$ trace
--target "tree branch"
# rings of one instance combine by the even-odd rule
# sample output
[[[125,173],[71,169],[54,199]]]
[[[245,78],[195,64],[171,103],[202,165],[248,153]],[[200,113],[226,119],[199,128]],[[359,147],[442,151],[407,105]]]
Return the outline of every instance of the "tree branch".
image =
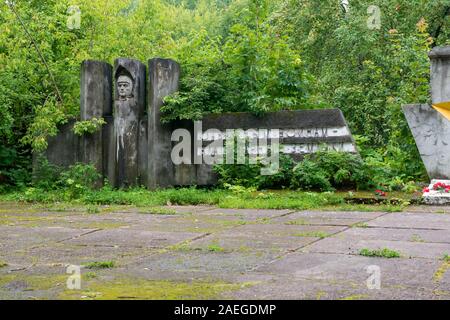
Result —
[[[19,21],[30,40],[33,44],[40,57],[40,58],[45,66],[48,73],[52,81],[57,95],[60,102],[63,103],[63,99],[59,89],[56,83],[56,81],[39,47],[27,28],[17,11],[12,1],[6,1],[6,2],[13,12]]]

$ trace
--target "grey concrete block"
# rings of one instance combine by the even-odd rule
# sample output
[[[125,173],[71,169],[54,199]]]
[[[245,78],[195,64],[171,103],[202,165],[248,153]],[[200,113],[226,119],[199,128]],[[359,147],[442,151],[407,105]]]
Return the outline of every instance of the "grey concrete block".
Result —
[[[94,118],[98,119],[106,116],[110,116],[112,112],[112,66],[105,62],[88,60],[82,63],[81,70],[81,120],[84,121]],[[92,164],[99,172],[103,172],[103,135],[101,130],[99,132],[81,137],[80,156],[80,161],[87,164]]]
[[[450,102],[450,46],[446,46],[444,47],[437,47],[432,50],[429,54],[431,61],[431,85],[432,101],[433,103],[446,102]]]
[[[445,118],[438,112],[429,105],[423,105],[417,104],[415,105],[407,105],[403,106],[403,111],[413,135],[430,179],[450,179],[450,121]]]
[[[180,66],[174,60],[157,58],[149,60],[148,109],[148,157],[149,161],[148,166],[148,181],[147,185],[151,190],[160,187],[168,187],[175,184],[174,177],[174,167],[171,158],[171,153],[172,145],[171,140],[172,130],[171,125],[161,124],[161,113],[160,109],[163,104],[163,99],[167,96],[177,91],[179,87],[180,71]]]

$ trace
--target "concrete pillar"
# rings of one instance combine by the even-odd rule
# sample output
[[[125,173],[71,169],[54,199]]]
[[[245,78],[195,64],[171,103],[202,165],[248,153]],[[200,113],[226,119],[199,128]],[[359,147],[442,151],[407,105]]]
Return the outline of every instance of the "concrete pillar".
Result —
[[[139,185],[139,140],[140,130],[139,126],[140,120],[144,113],[145,107],[146,92],[145,88],[146,84],[146,66],[139,61],[121,58],[115,61],[114,72],[115,88],[114,101],[114,136],[116,145],[114,158],[115,168],[115,185],[118,187],[127,187]]]
[[[106,62],[87,60],[82,63],[81,70],[81,121],[86,121],[95,118],[100,118],[110,116],[112,112],[112,66]],[[106,165],[103,160],[103,130],[100,130],[94,134],[81,136],[80,149],[80,161],[87,164],[91,164],[95,166],[99,173],[105,173],[105,169]]]
[[[179,90],[180,68],[179,64],[172,60],[166,59],[156,58],[149,60],[148,108],[148,181],[147,186],[151,189],[169,187],[174,185],[174,166],[171,157],[171,152],[172,144],[171,139],[172,129],[170,125],[161,123],[161,113],[160,109],[163,104],[163,99],[167,96]]]
[[[450,100],[450,46],[443,47],[437,47],[432,50],[429,54],[431,61],[431,85],[432,103],[449,102]]]

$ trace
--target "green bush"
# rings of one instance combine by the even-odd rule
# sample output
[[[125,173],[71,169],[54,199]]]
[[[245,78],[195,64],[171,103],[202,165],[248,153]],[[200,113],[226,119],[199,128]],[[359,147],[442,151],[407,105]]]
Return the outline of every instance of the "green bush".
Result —
[[[364,163],[358,155],[333,151],[328,152],[324,151],[306,156],[304,160],[295,167],[291,184],[292,188],[298,189],[315,190],[328,191],[334,188],[361,188],[366,184],[367,178]]]
[[[4,185],[1,189],[6,189],[6,185],[12,185],[22,187],[29,183],[30,179],[29,172],[30,166],[30,162],[28,154],[22,154],[16,149],[0,145],[0,185]]]
[[[95,188],[101,178],[101,176],[93,165],[89,165],[78,163],[76,165],[70,166],[68,170],[63,171],[60,176],[59,183],[66,191],[67,196],[72,199],[77,198],[81,195],[87,191]]]
[[[32,183],[33,187],[40,189],[47,190],[53,190],[59,187],[60,175],[63,169],[59,167],[48,162],[46,158],[42,156],[38,156],[36,161],[36,165],[33,172],[32,179]]]
[[[218,174],[219,184],[223,187],[227,185],[241,186],[246,188],[267,189],[283,189],[289,187],[293,172],[292,171],[295,164],[291,157],[280,153],[279,171],[274,175],[261,175],[261,170],[264,166],[262,159],[258,159],[258,164],[239,164],[241,165],[233,164],[234,165],[223,164],[214,166],[214,171]]]
[[[294,169],[293,176],[291,182],[291,188],[295,189],[310,190],[331,191],[333,189],[329,180],[326,176],[326,172],[319,167],[315,162],[305,159],[297,165]]]
[[[231,165],[223,164],[213,166],[216,173],[217,173],[219,185],[224,186],[228,184],[231,185],[242,186],[247,188],[254,187],[258,187],[259,183],[260,169],[260,165],[240,164],[235,164]]]

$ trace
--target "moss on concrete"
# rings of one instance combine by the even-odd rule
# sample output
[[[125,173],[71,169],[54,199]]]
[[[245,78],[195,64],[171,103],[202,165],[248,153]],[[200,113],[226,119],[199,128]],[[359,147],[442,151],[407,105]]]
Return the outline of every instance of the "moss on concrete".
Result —
[[[200,281],[186,282],[145,280],[129,278],[124,278],[111,281],[101,282],[96,279],[88,282],[87,288],[81,291],[64,291],[59,297],[63,299],[113,300],[118,299],[131,300],[135,299],[144,300],[179,300],[213,299],[220,298],[225,293],[247,287],[252,284],[246,283],[236,284],[221,282],[204,282]]]

